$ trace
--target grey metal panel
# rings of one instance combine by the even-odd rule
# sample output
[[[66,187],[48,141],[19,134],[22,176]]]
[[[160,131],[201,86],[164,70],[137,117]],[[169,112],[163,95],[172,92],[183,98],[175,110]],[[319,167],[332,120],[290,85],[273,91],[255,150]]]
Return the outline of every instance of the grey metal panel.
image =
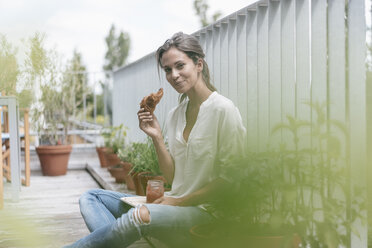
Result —
[[[269,116],[270,131],[276,124],[281,123],[282,119],[281,78],[281,19],[280,2],[276,1],[270,1],[269,4],[269,56]],[[277,133],[274,137],[271,137],[271,141],[274,145],[278,146],[281,141],[281,133]]]
[[[220,85],[220,93],[225,96],[229,96],[229,89],[228,82],[229,78],[228,61],[228,55],[229,57],[228,50],[228,23],[223,22],[225,23],[221,23],[220,34],[221,43],[220,44],[220,56],[221,54],[220,61],[221,66],[220,71],[220,80],[221,78]]]
[[[338,0],[336,1],[332,0],[328,2],[328,62],[329,66],[328,71],[329,85],[328,100],[330,104],[329,109],[329,115],[331,119],[336,119],[343,122],[345,121],[346,107],[346,83],[345,78],[346,74],[345,69],[346,64],[345,33],[345,22],[344,18],[345,12],[345,0]]]
[[[258,93],[257,72],[257,15],[256,11],[248,11],[247,18],[247,23],[246,25],[247,29],[246,33],[247,37],[247,71],[248,87],[247,96],[248,100],[247,113],[247,128],[248,150],[253,151],[258,151],[258,98],[257,91]]]
[[[366,188],[367,172],[367,152],[366,147],[367,143],[366,110],[366,73],[365,69],[366,49],[365,43],[366,35],[365,8],[364,0],[350,0],[348,8],[348,60],[349,72],[348,76],[349,100],[349,109],[350,141],[350,163],[351,167],[352,183],[361,187]],[[356,234],[352,234],[352,247],[367,247],[367,223],[362,223],[359,221],[353,223],[353,228],[359,232],[359,238]],[[361,213],[367,220],[367,215],[365,211]]]
[[[296,3],[296,115],[298,119],[302,120],[311,121],[311,109],[308,104],[304,104],[311,102],[310,77],[311,70],[310,63],[310,6],[309,4],[310,0],[297,0]],[[298,134],[301,138],[298,145],[300,149],[305,148],[311,147],[311,139],[308,130],[298,129]]]
[[[258,69],[258,124],[258,142],[260,151],[264,151],[267,147],[269,139],[269,76],[269,68],[268,45],[268,7],[264,6],[259,6],[257,12],[258,15],[257,20],[257,47]]]
[[[198,36],[200,44],[203,49],[203,51],[206,51],[206,34],[204,30],[199,33],[199,38]]]
[[[326,102],[327,98],[327,26],[327,0],[312,0],[311,11],[311,72],[311,83],[312,93],[311,91],[312,102]]]
[[[247,125],[247,68],[247,51],[246,32],[247,18],[246,14],[242,15],[238,15],[237,20],[237,78],[238,86],[237,84],[238,90],[237,97],[238,103],[237,105],[241,113],[243,122],[246,127]]]
[[[213,66],[213,34],[212,30],[208,30],[206,34],[206,46],[205,55],[206,55],[205,59],[208,65],[211,76],[211,79],[213,79],[213,73],[214,75]],[[213,83],[213,80],[211,80],[211,83]]]
[[[281,18],[282,32],[281,31],[282,39],[281,47],[282,53],[282,119],[285,120],[287,115],[295,116],[295,86],[296,81],[295,60],[295,47],[296,49],[295,40],[295,5],[296,1],[292,0],[287,0],[285,1],[281,1],[281,12],[282,20]]]
[[[220,74],[221,64],[221,60],[220,41],[220,27],[215,25],[214,25],[212,29],[213,35],[213,64],[211,65],[213,68],[213,83],[217,89],[217,91],[220,91],[221,87],[221,78]]]
[[[233,101],[236,106],[238,105],[238,92],[237,71],[237,41],[236,18],[232,19],[229,19],[228,26],[228,97]]]

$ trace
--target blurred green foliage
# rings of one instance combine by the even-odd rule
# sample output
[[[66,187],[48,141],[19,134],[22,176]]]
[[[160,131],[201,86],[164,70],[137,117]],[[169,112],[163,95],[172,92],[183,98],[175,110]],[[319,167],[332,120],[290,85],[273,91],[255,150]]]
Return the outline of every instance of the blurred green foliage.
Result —
[[[36,226],[29,218],[27,218],[19,211],[16,212],[8,209],[2,209],[0,212],[0,247],[13,247],[36,248],[45,247],[52,242],[40,233],[40,227]]]
[[[266,151],[254,153],[250,152],[239,158],[235,158],[229,165],[223,168],[225,177],[232,182],[232,188],[227,189],[211,206],[212,212],[219,217],[213,227],[217,235],[214,236],[217,241],[221,238],[232,238],[240,240],[249,235],[281,235],[290,238],[296,233],[301,237],[303,247],[332,247],[347,246],[350,242],[351,232],[358,236],[357,230],[352,230],[352,223],[357,220],[364,221],[362,214],[365,209],[365,190],[350,183],[350,168],[348,164],[348,149],[349,139],[347,130],[344,124],[336,120],[328,119],[326,115],[327,104],[313,103],[308,103],[313,115],[313,122],[297,119],[292,116],[288,116],[286,121],[275,126],[272,130],[272,137],[281,132],[286,132],[286,136],[282,140],[282,144],[278,146],[270,145]],[[309,140],[306,145],[302,144],[303,139]]]
[[[218,11],[214,13],[211,17],[210,19],[207,15],[207,14],[209,7],[209,6],[206,0],[194,0],[193,5],[193,7],[195,11],[195,13],[199,19],[201,26],[201,27],[205,27],[218,20],[219,17],[221,17],[222,13]]]
[[[32,86],[29,81],[25,80],[24,75],[26,74],[22,70],[17,60],[17,55],[18,49],[15,47],[7,40],[5,35],[0,34],[0,92],[7,96],[16,96],[19,102],[19,107],[24,108],[29,107],[34,100],[34,96]]]

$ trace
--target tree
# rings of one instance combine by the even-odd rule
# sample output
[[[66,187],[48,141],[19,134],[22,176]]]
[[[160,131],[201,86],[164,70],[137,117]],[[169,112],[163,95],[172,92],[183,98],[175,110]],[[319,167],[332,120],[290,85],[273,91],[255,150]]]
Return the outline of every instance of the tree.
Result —
[[[25,73],[21,70],[18,62],[16,57],[18,51],[17,47],[13,47],[11,43],[9,43],[4,35],[0,34],[0,91],[3,95],[12,96],[16,96],[18,100],[19,106],[22,108],[29,107],[34,99],[33,85],[31,81],[25,78]],[[27,44],[30,48],[30,53],[31,55],[31,50],[35,48],[35,39],[30,38]],[[34,37],[38,36],[40,34],[36,33]],[[25,63],[25,67],[27,67],[26,62]]]
[[[107,47],[107,51],[105,55],[105,63],[103,68],[106,72],[106,79],[108,79],[112,76],[110,72],[122,66],[126,63],[130,48],[130,38],[128,33],[121,31],[117,37],[116,32],[115,26],[113,23],[105,40]],[[110,116],[112,112],[110,102],[106,100],[112,98],[108,96],[112,93],[110,93],[108,85],[104,84],[102,88],[103,88],[105,110],[107,110],[107,114]],[[108,122],[111,122],[111,117],[109,118]]]
[[[129,52],[130,46],[130,38],[128,33],[121,31],[119,35],[116,35],[116,29],[114,24],[112,24],[109,33],[105,39],[107,47],[107,51],[105,55],[105,63],[103,67],[104,71],[110,71],[114,70],[118,68],[126,63]],[[106,73],[106,77],[110,77],[110,73]]]
[[[88,80],[86,72],[86,67],[83,63],[82,57],[81,53],[76,50],[74,50],[72,59],[68,63],[68,64],[64,73],[64,78],[66,90],[68,89],[70,93],[69,94],[70,100],[75,102],[75,106],[77,106],[77,110],[83,110],[83,104],[84,100],[87,95],[93,92],[87,84]]]
[[[221,12],[215,12],[212,17],[210,21],[208,17],[207,16],[207,12],[209,8],[209,5],[207,4],[207,0],[194,0],[194,1],[193,5],[197,16],[199,17],[202,27],[208,26],[211,23],[215,22],[222,14]]]
[[[7,95],[11,95],[16,93],[16,85],[19,74],[20,73],[18,64],[16,58],[16,50],[12,46],[6,39],[5,35],[0,35],[0,92],[4,92]]]

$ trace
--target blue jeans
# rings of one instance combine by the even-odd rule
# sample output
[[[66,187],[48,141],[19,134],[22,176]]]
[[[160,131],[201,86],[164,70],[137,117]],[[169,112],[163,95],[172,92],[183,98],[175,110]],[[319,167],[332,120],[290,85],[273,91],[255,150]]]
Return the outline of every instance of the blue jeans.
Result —
[[[139,224],[133,217],[133,208],[120,200],[120,197],[131,196],[127,194],[99,189],[95,189],[88,191],[81,196],[79,201],[80,205],[80,210],[86,224],[91,233],[89,235],[66,247],[92,248],[107,247],[113,248],[118,247],[126,247],[139,239],[143,236],[149,237],[153,237],[172,247],[192,247],[189,230],[194,225],[210,222],[213,218],[211,215],[198,207],[183,207],[154,204],[145,204],[150,214],[150,223]]]

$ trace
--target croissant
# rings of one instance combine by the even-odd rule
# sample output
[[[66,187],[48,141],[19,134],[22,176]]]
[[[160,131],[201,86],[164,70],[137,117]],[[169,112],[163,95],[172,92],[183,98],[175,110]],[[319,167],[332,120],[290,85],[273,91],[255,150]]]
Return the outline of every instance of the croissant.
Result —
[[[141,102],[140,104],[140,108],[144,108],[146,112],[150,112],[152,114],[154,111],[156,106],[160,101],[163,95],[163,88],[160,88],[157,93],[152,93],[149,95],[144,97]]]

